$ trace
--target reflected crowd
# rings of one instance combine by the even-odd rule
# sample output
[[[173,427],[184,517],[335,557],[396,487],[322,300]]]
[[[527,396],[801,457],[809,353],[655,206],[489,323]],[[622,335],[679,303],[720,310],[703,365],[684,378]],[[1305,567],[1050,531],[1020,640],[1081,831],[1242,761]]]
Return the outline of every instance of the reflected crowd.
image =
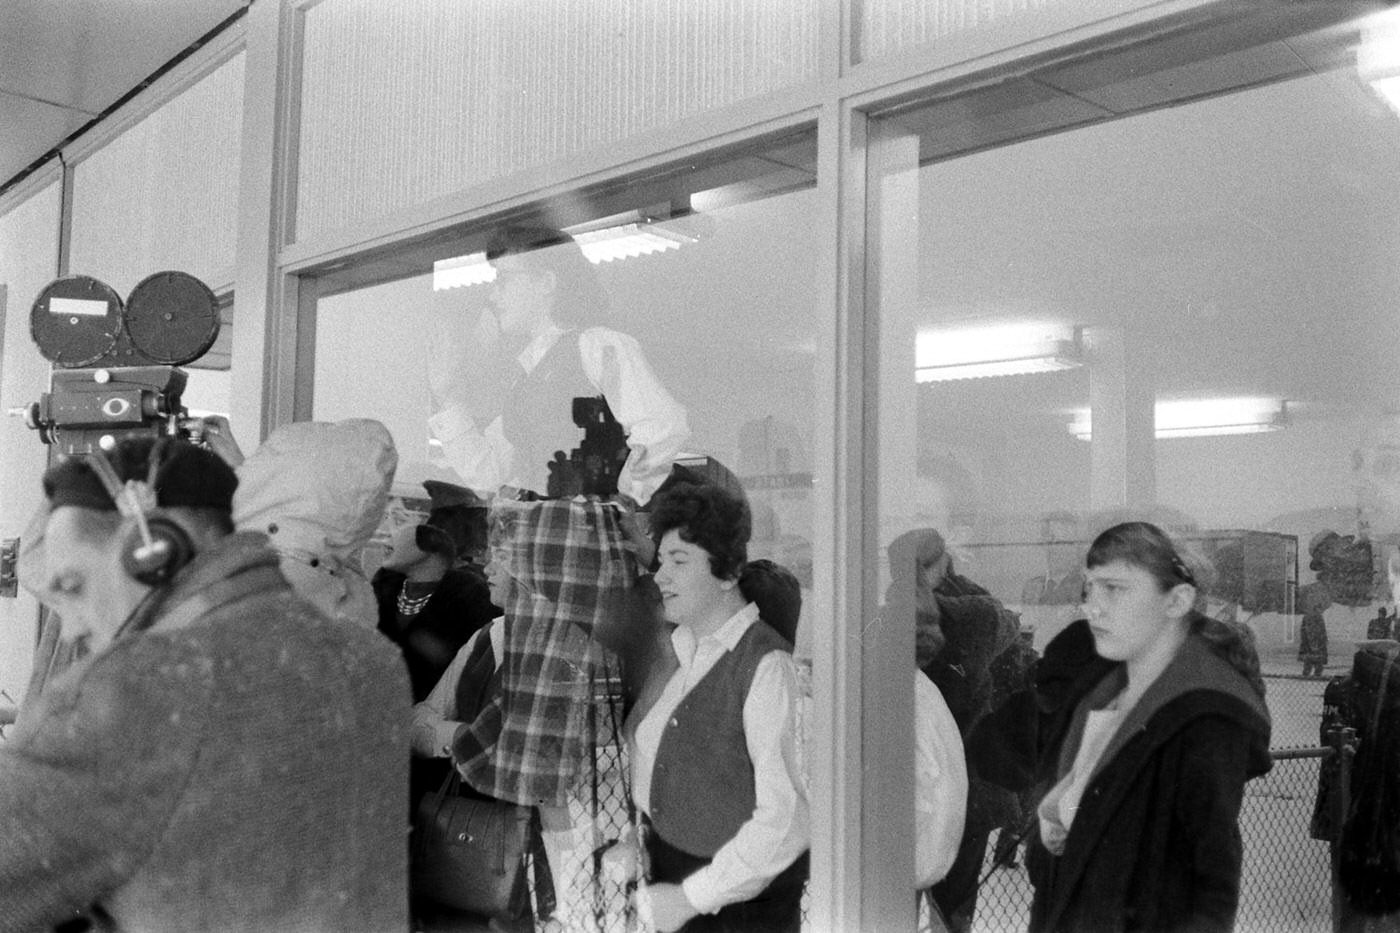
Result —
[[[471,323],[473,338],[431,364],[436,473],[412,508],[393,494],[398,452],[385,426],[369,419],[284,425],[245,457],[226,418],[202,420],[195,439],[139,438],[52,467],[21,563],[21,581],[60,621],[72,658],[44,667],[0,753],[0,931],[111,929],[346,931],[800,931],[810,863],[815,716],[808,628],[833,624],[804,614],[804,574],[751,550],[756,515],[742,482],[715,458],[691,453],[687,409],[670,394],[635,338],[606,326],[605,293],[573,240],[549,226],[504,227],[485,250],[495,272],[488,313]],[[1252,628],[1221,610],[1215,562],[1157,523],[1125,518],[1083,529],[1074,513],[1052,512],[1039,528],[1047,565],[1005,601],[973,577],[946,528],[919,526],[889,536],[879,618],[913,633],[910,927],[973,933],[987,872],[1024,864],[1033,888],[1030,931],[1229,931],[1238,908],[1244,851],[1238,824],[1248,782],[1270,771],[1271,718]],[[1320,677],[1329,660],[1323,610],[1344,599],[1357,542],[1318,536],[1310,549],[1320,582],[1299,596],[1303,677]],[[1348,695],[1329,707],[1385,750],[1377,710],[1399,649],[1383,607]],[[1369,847],[1337,827],[1358,911],[1382,915],[1394,896]],[[1364,767],[1394,767],[1378,752]]]

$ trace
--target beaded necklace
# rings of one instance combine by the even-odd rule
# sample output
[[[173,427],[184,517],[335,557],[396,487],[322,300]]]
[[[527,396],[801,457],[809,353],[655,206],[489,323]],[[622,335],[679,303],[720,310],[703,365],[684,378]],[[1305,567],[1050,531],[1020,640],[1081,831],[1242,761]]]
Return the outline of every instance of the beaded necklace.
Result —
[[[397,598],[397,608],[399,613],[407,617],[415,616],[422,610],[433,594],[433,589],[429,590],[421,596],[410,598],[408,594],[409,585],[406,581]]]

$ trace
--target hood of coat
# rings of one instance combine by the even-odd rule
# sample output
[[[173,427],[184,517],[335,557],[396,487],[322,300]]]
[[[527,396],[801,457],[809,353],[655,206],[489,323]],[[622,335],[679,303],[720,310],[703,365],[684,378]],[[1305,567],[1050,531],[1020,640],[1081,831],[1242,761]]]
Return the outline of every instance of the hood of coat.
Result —
[[[1269,752],[1271,717],[1262,697],[1253,689],[1245,677],[1198,635],[1188,637],[1172,662],[1146,690],[1127,715],[1100,758],[1096,773],[1108,765],[1121,748],[1152,724],[1157,741],[1165,741],[1199,715],[1224,715],[1237,722],[1249,736],[1249,777],[1265,774],[1272,764]],[[1121,692],[1126,683],[1121,664],[1115,664],[1082,698],[1076,720],[1082,720],[1084,710],[1102,708]],[[1062,775],[1071,766],[1080,723],[1071,726],[1071,739],[1064,744],[1059,768]]]
[[[278,427],[238,469],[239,486],[233,500],[233,518],[237,529],[266,533],[272,545],[280,554],[318,563],[348,562],[356,557],[381,524],[398,460],[393,438],[383,423],[370,419],[353,419],[337,422],[297,422]]]

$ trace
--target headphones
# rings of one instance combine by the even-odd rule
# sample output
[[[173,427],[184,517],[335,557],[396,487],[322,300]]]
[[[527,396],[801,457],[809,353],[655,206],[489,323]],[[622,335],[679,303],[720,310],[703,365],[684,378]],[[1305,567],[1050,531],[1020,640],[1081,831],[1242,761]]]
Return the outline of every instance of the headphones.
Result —
[[[181,525],[159,508],[156,481],[166,441],[160,437],[153,446],[149,456],[146,480],[122,480],[104,453],[94,449],[88,457],[94,473],[112,497],[121,515],[135,524],[122,535],[121,547],[122,565],[127,574],[140,583],[153,587],[163,586],[196,555],[193,541]]]

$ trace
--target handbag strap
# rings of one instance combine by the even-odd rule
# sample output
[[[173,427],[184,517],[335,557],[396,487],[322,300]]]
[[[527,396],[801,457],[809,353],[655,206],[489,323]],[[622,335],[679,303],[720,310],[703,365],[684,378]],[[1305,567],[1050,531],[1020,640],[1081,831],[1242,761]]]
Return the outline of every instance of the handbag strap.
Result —
[[[548,919],[554,912],[557,902],[553,875],[543,842],[542,825],[538,807],[530,807],[529,845],[528,849],[534,877],[535,909],[535,917],[540,920]]]
[[[431,824],[436,824],[442,809],[447,799],[455,793],[460,783],[460,776],[456,770],[455,763],[451,763],[447,773],[437,791],[433,792],[431,799],[431,811],[432,815]],[[428,851],[429,841],[427,833],[419,833],[415,845],[419,856],[426,855]]]

